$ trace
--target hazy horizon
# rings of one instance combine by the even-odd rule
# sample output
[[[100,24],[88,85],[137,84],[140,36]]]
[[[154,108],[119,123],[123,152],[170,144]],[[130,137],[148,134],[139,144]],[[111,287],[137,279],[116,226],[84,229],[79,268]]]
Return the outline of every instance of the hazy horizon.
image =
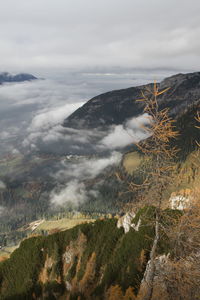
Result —
[[[19,0],[16,5],[16,0],[8,0],[1,4],[0,18],[1,22],[0,33],[0,54],[1,58],[0,71],[8,71],[12,73],[25,72],[32,73],[37,76],[52,79],[61,78],[69,73],[78,74],[78,73],[99,74],[107,79],[106,74],[111,73],[115,76],[120,74],[126,77],[126,73],[148,73],[152,74],[153,79],[161,72],[173,73],[198,71],[200,66],[196,63],[200,53],[200,45],[199,41],[200,25],[199,14],[200,4],[199,0],[177,0],[175,6],[172,0],[167,1],[153,0],[128,0],[124,1],[118,0],[101,1],[79,0],[42,0]]]

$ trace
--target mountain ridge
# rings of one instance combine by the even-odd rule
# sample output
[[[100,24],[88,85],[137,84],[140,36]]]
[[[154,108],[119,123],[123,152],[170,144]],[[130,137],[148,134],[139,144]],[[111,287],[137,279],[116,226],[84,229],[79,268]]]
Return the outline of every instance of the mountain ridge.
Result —
[[[127,120],[143,113],[143,105],[135,100],[141,98],[141,91],[152,87],[153,83],[150,84],[133,87],[125,89],[116,90],[101,94],[91,99],[64,120],[63,126],[79,129],[83,128],[88,129],[122,124]],[[185,74],[179,73],[164,79],[157,85],[161,89],[169,87],[170,89],[164,94],[160,96],[158,101],[160,109],[167,107],[170,107],[170,112],[174,117],[177,113],[181,113],[186,106],[196,103],[200,98],[200,72],[194,72]]]
[[[17,82],[22,82],[26,81],[37,80],[38,78],[32,75],[33,74],[25,73],[19,73],[15,75],[13,75],[7,72],[1,72],[0,75],[0,84],[6,83]]]

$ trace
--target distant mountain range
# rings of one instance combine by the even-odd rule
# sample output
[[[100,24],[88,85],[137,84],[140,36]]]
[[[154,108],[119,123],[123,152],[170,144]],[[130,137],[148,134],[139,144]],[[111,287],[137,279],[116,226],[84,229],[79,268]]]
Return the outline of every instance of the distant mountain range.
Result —
[[[148,87],[152,87],[153,83],[145,85],[118,90],[108,92],[95,97],[90,100],[85,104],[64,120],[63,127],[70,127],[79,129],[86,128],[90,129],[100,127],[105,127],[111,125],[123,124],[126,120],[142,114],[143,110],[143,105],[135,100],[141,98],[141,91]],[[183,112],[185,108],[190,106],[200,101],[200,72],[194,72],[196,73],[179,74],[169,77],[160,82],[158,85],[161,89],[169,87],[171,88],[164,94],[159,97],[159,108],[169,107],[172,115],[176,118]]]
[[[0,84],[12,82],[22,82],[27,81],[36,80],[37,78],[31,74],[25,73],[21,73],[14,75],[11,74],[7,72],[4,72],[0,73]]]

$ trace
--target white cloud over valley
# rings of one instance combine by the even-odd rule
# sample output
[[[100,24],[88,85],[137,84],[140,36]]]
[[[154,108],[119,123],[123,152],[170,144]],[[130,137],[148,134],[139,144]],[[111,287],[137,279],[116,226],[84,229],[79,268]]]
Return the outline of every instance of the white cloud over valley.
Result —
[[[147,138],[149,135],[144,126],[145,125],[149,124],[149,116],[146,114],[144,114],[140,116],[129,120],[123,125],[112,126],[109,132],[100,142],[99,147],[102,148],[114,149],[119,148],[123,148],[131,144],[136,143],[143,139]]]
[[[60,170],[60,171],[53,175],[58,181],[62,180],[65,182],[64,187],[61,187],[58,192],[57,188],[52,192],[50,196],[50,200],[53,206],[62,206],[68,204],[66,203],[71,203],[75,206],[82,203],[87,200],[89,195],[97,196],[98,192],[95,190],[91,189],[87,191],[84,181],[94,178],[107,168],[108,166],[118,165],[122,158],[122,154],[118,152],[113,152],[107,157],[98,158],[96,157],[88,159],[84,158],[75,164],[69,164],[65,161],[63,161],[63,165],[64,169]]]

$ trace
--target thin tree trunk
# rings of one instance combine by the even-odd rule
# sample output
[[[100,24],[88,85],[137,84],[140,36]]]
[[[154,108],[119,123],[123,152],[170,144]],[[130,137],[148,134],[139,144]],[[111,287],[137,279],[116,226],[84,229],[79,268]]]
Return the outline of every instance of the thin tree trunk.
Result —
[[[152,298],[153,290],[153,284],[155,273],[155,260],[157,247],[159,239],[159,220],[158,213],[156,213],[155,233],[155,235],[152,247],[150,254],[150,258],[149,262],[147,266],[145,277],[141,287],[143,291],[142,294],[145,290],[145,294],[143,294],[142,300],[149,300]]]

